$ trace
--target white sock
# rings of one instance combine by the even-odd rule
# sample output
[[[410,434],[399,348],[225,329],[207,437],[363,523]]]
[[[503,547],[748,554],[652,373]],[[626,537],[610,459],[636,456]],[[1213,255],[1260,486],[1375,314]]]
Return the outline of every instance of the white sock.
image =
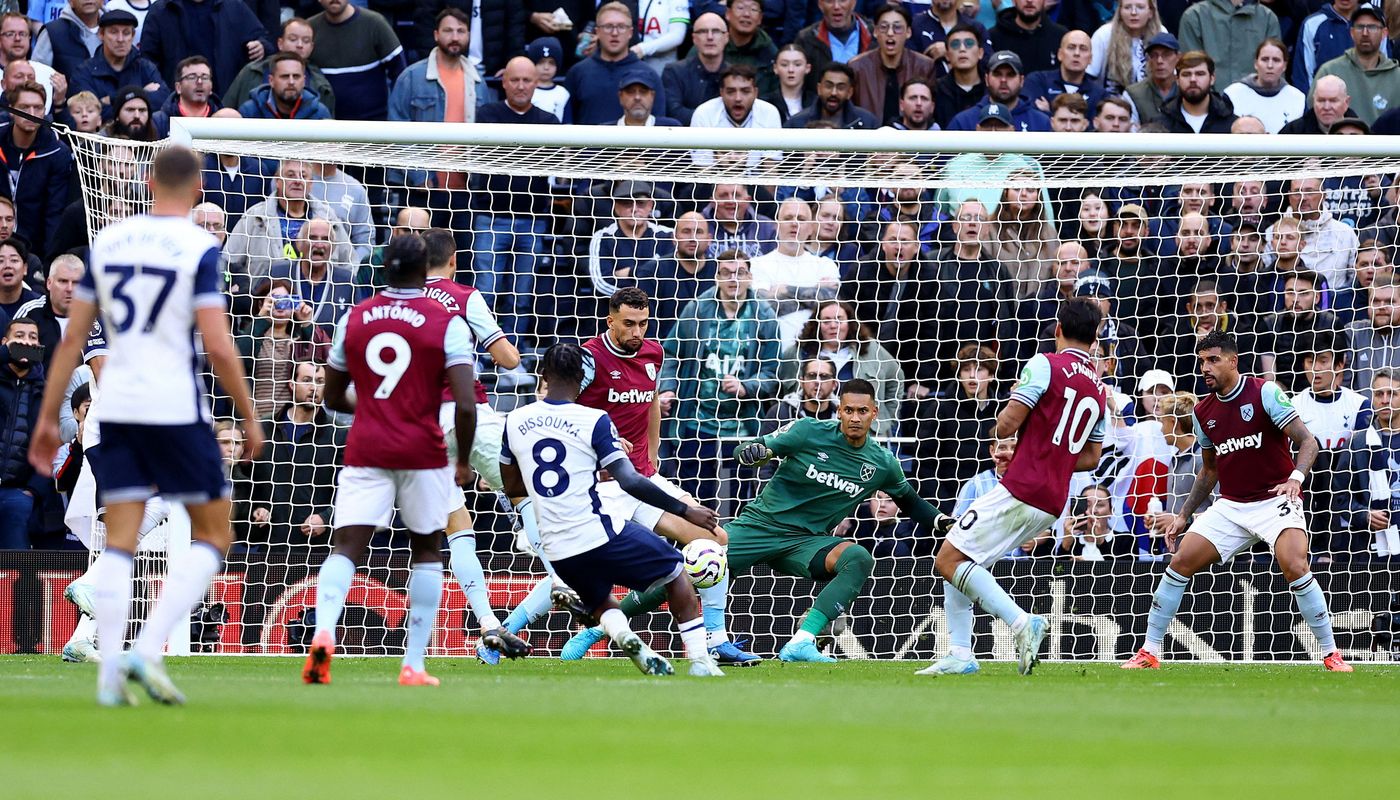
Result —
[[[355,572],[355,565],[349,558],[338,553],[332,553],[322,564],[317,577],[316,612],[316,635],[326,631],[330,633],[334,642],[337,628]]]
[[[600,618],[600,625],[611,640],[615,643],[620,643],[621,639],[632,632],[626,615],[618,608],[612,608],[603,612]]]
[[[89,571],[94,587],[94,598],[100,653],[102,660],[99,672],[100,682],[110,684],[117,679],[120,656],[124,649],[126,628],[130,613],[131,595],[131,581],[134,563],[132,554],[109,547],[98,558]]]
[[[807,631],[799,629],[793,636],[790,641],[795,642],[810,641],[815,642],[815,636],[811,633]]]
[[[709,658],[703,616],[679,624],[679,630],[687,659],[694,660],[705,660]]]
[[[452,572],[460,585],[479,624],[483,629],[492,630],[501,627],[500,621],[492,609],[483,567],[478,556],[476,539],[472,530],[468,529],[451,533],[448,538]]]
[[[212,578],[222,566],[222,553],[218,548],[204,541],[195,541],[185,555],[176,562],[171,562],[161,595],[133,647],[138,654],[149,659],[159,659],[169,636],[179,621],[188,619],[192,610],[205,596]]]
[[[143,512],[143,517],[138,532],[138,542],[142,539],[152,530],[166,520],[169,515],[170,508],[164,499],[156,496],[146,501]]]
[[[439,562],[421,562],[412,565],[408,588],[410,604],[406,644],[403,665],[421,671],[425,669],[425,658],[440,606],[443,586],[443,565]]]
[[[73,632],[67,644],[72,644],[80,641],[92,639],[95,640],[97,635],[97,624],[95,619],[86,615],[80,613],[78,621]]]

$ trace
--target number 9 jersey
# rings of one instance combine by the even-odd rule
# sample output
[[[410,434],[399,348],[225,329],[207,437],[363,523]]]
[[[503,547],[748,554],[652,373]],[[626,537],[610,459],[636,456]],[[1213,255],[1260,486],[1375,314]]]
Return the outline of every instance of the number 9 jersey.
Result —
[[[197,374],[199,360],[194,338],[196,310],[203,307],[224,307],[225,300],[220,290],[218,240],[185,218],[142,214],[111,224],[94,238],[90,253],[90,265],[73,296],[96,304],[101,311],[109,350],[100,381],[103,421],[151,425],[185,425],[208,421],[203,388]]]
[[[331,368],[348,373],[356,391],[356,410],[346,446],[345,465],[396,470],[436,469],[447,466],[447,452],[438,420],[447,368],[474,364],[475,354],[468,323],[419,289],[388,289],[356,305],[338,322],[328,363]]]
[[[1103,442],[1106,432],[1106,389],[1100,381],[1090,356],[1082,350],[1071,348],[1057,353],[1038,354],[1028,361],[1010,398],[1031,408],[1021,429],[1013,460],[1002,480],[1002,484],[1016,500],[1057,517],[1066,506],[1070,481],[1078,456],[1089,442]]]

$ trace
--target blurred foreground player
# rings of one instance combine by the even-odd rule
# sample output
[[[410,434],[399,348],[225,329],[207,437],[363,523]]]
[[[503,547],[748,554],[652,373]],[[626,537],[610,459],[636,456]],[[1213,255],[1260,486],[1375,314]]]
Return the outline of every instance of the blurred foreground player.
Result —
[[[1099,462],[1106,433],[1107,390],[1100,381],[1089,352],[1097,338],[1103,311],[1089,298],[1073,298],[1060,306],[1055,327],[1056,353],[1037,355],[1028,361],[1017,386],[995,421],[994,438],[1019,437],[1015,454],[1000,483],[978,499],[962,514],[937,554],[934,565],[944,579],[945,609],[950,630],[951,652],[917,674],[928,675],[971,674],[980,670],[972,651],[973,601],[1012,627],[1021,675],[1030,674],[1039,658],[1039,649],[1049,629],[1045,618],[1025,612],[998,584],[986,567],[1050,527],[1066,505],[1072,472],[1093,469]]]
[[[410,537],[409,621],[399,684],[436,686],[440,681],[425,671],[425,658],[441,600],[443,584],[442,530],[471,473],[468,463],[475,428],[474,349],[466,321],[425,294],[427,248],[421,236],[409,234],[394,237],[385,248],[384,265],[387,289],[353,307],[338,323],[326,372],[325,405],[334,410],[354,415],[337,484],[334,514],[333,551],[322,564],[317,578],[316,629],[302,675],[306,683],[329,683],[337,629],[357,566],[364,558],[375,529],[391,524],[396,506]],[[455,421],[458,460],[451,466],[438,418],[444,383],[450,385],[456,408]]]
[[[1194,407],[1194,431],[1202,450],[1201,468],[1180,512],[1166,530],[1167,548],[1176,550],[1153,595],[1145,644],[1122,668],[1129,669],[1157,669],[1167,628],[1179,607],[1190,577],[1213,563],[1228,561],[1261,541],[1269,546],[1294,596],[1298,609],[1318,640],[1326,671],[1353,672],[1336,646],[1325,595],[1310,570],[1308,540],[1301,487],[1318,454],[1320,447],[1279,384],[1239,374],[1238,347],[1233,335],[1216,330],[1203,337],[1197,345],[1202,380],[1212,393]],[[1221,496],[1194,522],[1189,518],[1218,484]],[[1290,453],[1290,440],[1298,449],[1296,465]]]
[[[713,530],[716,520],[713,511],[677,499],[639,473],[618,443],[618,432],[607,413],[577,403],[585,373],[585,350],[577,345],[558,343],[543,355],[541,371],[547,388],[544,399],[508,413],[500,466],[507,492],[513,496],[527,492],[535,501],[542,553],[571,591],[555,591],[555,603],[570,610],[583,624],[599,625],[644,674],[671,675],[674,668],[635,634],[612,594],[616,585],[665,593],[680,632],[692,676],[723,676],[708,650],[699,600],[684,570],[681,553],[633,520],[614,518],[599,502],[598,470],[607,470],[624,491],[705,531]]]
[[[49,475],[58,442],[58,407],[100,307],[110,351],[99,382],[102,399],[101,448],[89,458],[105,510],[106,548],[89,573],[103,663],[99,666],[98,703],[106,706],[135,704],[126,679],[137,680],[154,700],[171,705],[185,702],[165,672],[161,654],[170,632],[201,601],[231,542],[229,487],[205,404],[192,331],[198,331],[215,376],[233,400],[245,436],[245,458],[254,458],[264,441],[224,310],[217,239],[188,220],[201,192],[200,159],[188,149],[176,146],[157,153],[147,179],[153,198],[152,210],[107,226],[92,242],[91,265],[73,299],[67,329],[54,359],[30,459],[36,470]],[[163,591],[129,654],[120,655],[129,614],[133,557],[147,500],[156,495],[186,503],[195,540],[187,553],[171,562]]]

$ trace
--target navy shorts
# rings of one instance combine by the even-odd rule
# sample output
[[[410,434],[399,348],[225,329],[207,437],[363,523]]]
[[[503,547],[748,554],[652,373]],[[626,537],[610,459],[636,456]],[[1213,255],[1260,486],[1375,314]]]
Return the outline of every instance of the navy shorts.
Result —
[[[595,610],[602,606],[618,585],[641,591],[669,582],[682,572],[682,559],[679,551],[653,533],[634,522],[627,521],[620,532],[606,543],[586,552],[551,562],[556,575],[577,592],[587,609]]]
[[[127,502],[142,502],[157,494],[170,501],[198,504],[229,496],[230,488],[224,472],[221,454],[211,427],[206,423],[179,425],[150,425],[126,423],[100,422],[101,445],[89,457],[101,505]]]

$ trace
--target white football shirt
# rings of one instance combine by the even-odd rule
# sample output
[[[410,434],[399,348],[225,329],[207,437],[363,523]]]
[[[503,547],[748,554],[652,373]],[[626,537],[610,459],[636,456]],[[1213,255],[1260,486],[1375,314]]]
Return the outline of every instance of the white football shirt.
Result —
[[[199,354],[195,342],[195,310],[204,307],[223,307],[225,301],[220,289],[218,240],[185,217],[154,216],[140,214],[115,223],[100,231],[91,247],[90,265],[74,297],[96,303],[101,311],[109,352],[100,380],[103,421],[157,425],[190,424],[209,420],[199,373]]]
[[[617,524],[603,511],[596,484],[596,471],[627,457],[617,444],[617,431],[607,413],[575,403],[542,400],[514,410],[507,414],[501,460],[505,464],[517,464],[537,514],[542,549],[546,558],[556,560],[584,553],[606,543],[618,530]]]

